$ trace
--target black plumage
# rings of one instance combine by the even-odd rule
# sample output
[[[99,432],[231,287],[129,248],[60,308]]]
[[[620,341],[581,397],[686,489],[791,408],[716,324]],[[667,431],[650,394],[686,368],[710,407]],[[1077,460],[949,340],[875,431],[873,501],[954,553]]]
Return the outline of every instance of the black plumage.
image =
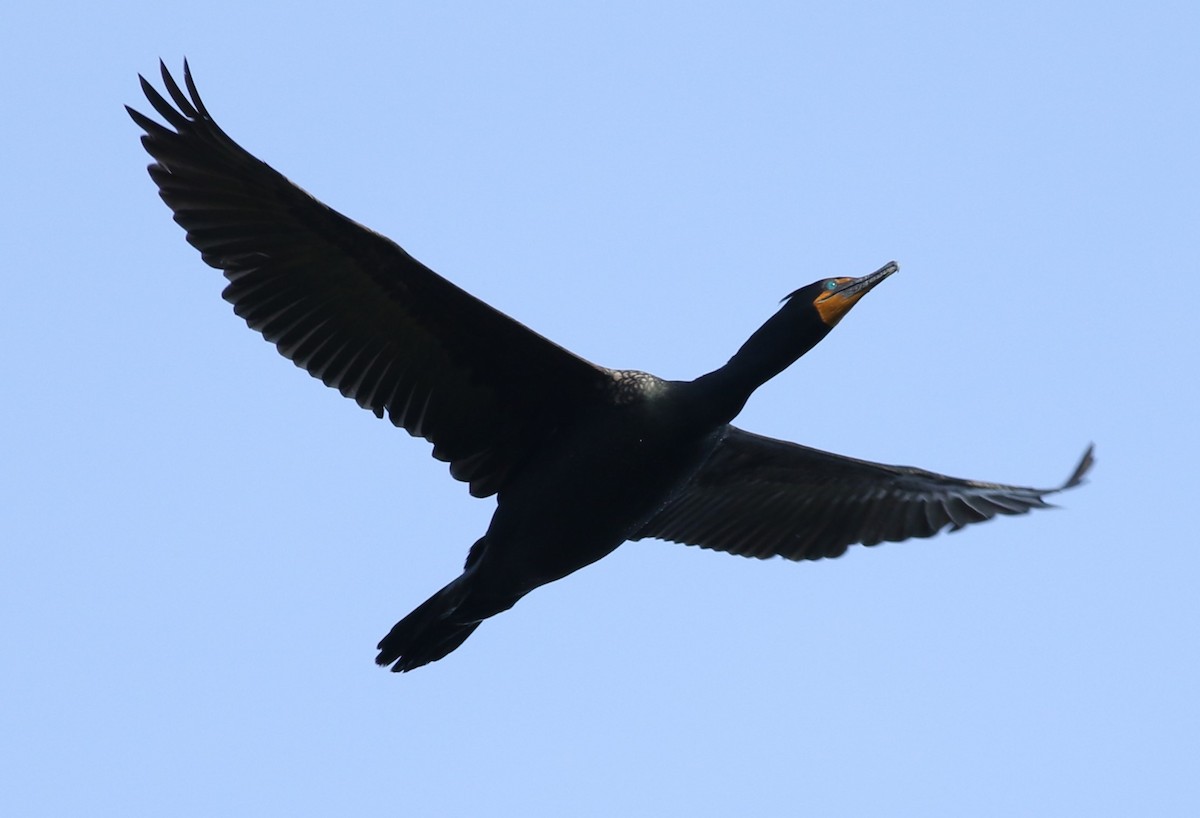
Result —
[[[471,548],[462,574],[397,624],[379,645],[378,662],[400,672],[437,660],[459,646],[482,620],[510,607],[528,592],[605,556],[627,540],[658,538],[760,558],[816,559],[839,556],[850,544],[905,540],[1047,505],[1044,496],[1079,484],[1093,461],[1090,447],[1068,481],[1054,489],[1037,489],[963,480],[916,469],[860,461],[752,434],[729,425],[753,391],[816,345],[863,295],[897,269],[894,263],[864,278],[826,278],[796,291],[725,365],[691,382],[666,381],[646,373],[598,367],[555,345],[432,272],[397,245],[322,204],[229,139],[208,114],[185,63],[185,93],[162,65],[169,102],[143,78],[142,91],[169,128],[129,108],[153,161],[148,171],[191,244],[230,281],[223,294],[242,318],[293,362],[373,413],[433,443],[433,454],[478,497],[497,495],[497,508],[487,532]]]

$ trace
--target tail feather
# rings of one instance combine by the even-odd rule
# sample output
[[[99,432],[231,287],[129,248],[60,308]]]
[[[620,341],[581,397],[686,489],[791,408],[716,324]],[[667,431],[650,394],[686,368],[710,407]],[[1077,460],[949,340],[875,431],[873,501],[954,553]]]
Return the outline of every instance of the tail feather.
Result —
[[[391,665],[392,672],[405,672],[443,658],[462,644],[479,625],[479,621],[460,623],[450,618],[465,596],[461,583],[456,580],[437,592],[394,626],[378,645],[379,653],[375,662],[381,666]]]

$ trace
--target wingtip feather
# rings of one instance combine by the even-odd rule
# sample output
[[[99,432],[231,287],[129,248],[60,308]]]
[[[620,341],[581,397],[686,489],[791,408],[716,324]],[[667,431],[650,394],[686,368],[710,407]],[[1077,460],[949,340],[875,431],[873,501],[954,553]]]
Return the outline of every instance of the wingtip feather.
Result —
[[[1061,486],[1059,490],[1064,490],[1078,486],[1085,482],[1086,476],[1093,466],[1095,462],[1094,451],[1094,443],[1090,443],[1073,472],[1066,482]]]

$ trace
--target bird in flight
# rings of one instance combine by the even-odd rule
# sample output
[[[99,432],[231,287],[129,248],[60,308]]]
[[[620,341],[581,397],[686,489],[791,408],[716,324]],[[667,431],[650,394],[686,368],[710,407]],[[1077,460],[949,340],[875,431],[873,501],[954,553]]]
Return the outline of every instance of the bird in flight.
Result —
[[[657,538],[750,557],[813,560],[840,556],[850,545],[929,537],[941,531],[1048,506],[1044,497],[1080,484],[1093,461],[1090,446],[1067,481],[1053,489],[1040,489],[953,478],[917,468],[858,460],[751,433],[731,425],[754,390],[817,345],[863,296],[899,269],[893,261],[865,277],[827,277],[793,292],[726,364],[691,381],[664,380],[645,372],[599,367],[556,345],[439,276],[396,244],[326,206],[238,145],[216,124],[201,99],[185,61],[183,91],[163,63],[159,65],[169,101],[142,77],[141,89],[166,126],[128,107],[150,157],[149,176],[202,259],[229,280],[222,294],[241,318],[295,364],[374,414],[433,444],[433,453],[475,497],[497,496],[496,510],[485,533],[470,548],[462,573],[396,624],[378,645],[377,663],[401,673],[441,659],[461,645],[484,620],[510,608],[527,593],[605,557],[626,541]]]

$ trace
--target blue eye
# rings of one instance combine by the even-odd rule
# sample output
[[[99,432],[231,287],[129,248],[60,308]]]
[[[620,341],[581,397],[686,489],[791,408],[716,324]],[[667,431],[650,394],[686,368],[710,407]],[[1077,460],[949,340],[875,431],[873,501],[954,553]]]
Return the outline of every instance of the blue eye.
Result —
[[[831,291],[837,288],[837,282],[834,280],[828,280],[825,285],[825,289]]]

